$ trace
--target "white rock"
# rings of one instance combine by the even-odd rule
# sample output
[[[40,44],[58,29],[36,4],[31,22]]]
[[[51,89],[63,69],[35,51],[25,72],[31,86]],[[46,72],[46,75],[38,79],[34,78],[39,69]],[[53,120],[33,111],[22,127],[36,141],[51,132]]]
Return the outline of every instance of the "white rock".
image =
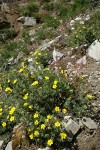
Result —
[[[73,135],[73,136],[79,131],[80,127],[76,122],[71,119],[66,123],[64,124],[65,130],[69,132],[70,134],[70,131]]]
[[[81,17],[78,17],[73,20],[78,21],[82,19]]]
[[[71,117],[72,116],[64,116],[64,120],[69,120]]]
[[[86,56],[87,55],[84,56],[78,60],[77,59],[76,64],[81,64],[85,65],[87,63]]]
[[[56,61],[63,57],[65,55],[59,52],[54,49],[53,52],[53,60]]]
[[[20,17],[16,20],[22,22],[22,24],[25,20],[25,17],[23,16],[21,17]]]
[[[74,20],[71,20],[70,23],[71,26],[73,26],[75,22]]]
[[[97,40],[95,40],[88,49],[87,52],[88,50],[87,55],[89,56],[97,61],[99,61],[100,59],[100,42]]]
[[[12,141],[10,141],[7,145],[5,149],[6,150],[13,150],[12,147]]]
[[[3,141],[0,140],[0,148],[2,146],[3,142]]]
[[[36,19],[33,17],[25,17],[25,20],[24,25],[27,26],[31,26],[36,25]]]
[[[83,124],[85,125],[90,129],[97,129],[97,126],[95,122],[93,122],[95,121],[90,118],[88,118],[84,117],[82,120]]]

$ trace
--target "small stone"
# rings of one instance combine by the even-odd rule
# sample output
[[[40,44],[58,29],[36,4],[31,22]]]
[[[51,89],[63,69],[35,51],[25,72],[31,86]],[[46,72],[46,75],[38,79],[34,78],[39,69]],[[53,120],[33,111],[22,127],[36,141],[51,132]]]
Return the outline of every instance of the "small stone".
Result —
[[[60,59],[65,55],[59,52],[54,49],[53,54],[53,60],[56,61]]]
[[[0,148],[2,146],[3,142],[3,141],[0,140]]]
[[[23,16],[21,17],[20,17],[16,20],[23,23],[24,23],[25,19],[25,17]]]
[[[36,19],[33,17],[25,17],[24,27],[25,26],[31,26],[36,25]]]
[[[69,120],[71,117],[72,116],[64,116],[64,120]]]
[[[71,119],[66,123],[64,124],[65,130],[69,132],[70,134],[70,131],[73,135],[73,136],[79,131],[80,127],[76,122]]]
[[[5,149],[6,150],[13,150],[12,147],[12,141],[10,141],[7,145]]]
[[[87,63],[86,56],[84,56],[75,62],[77,63],[75,64],[81,64],[85,65]]]
[[[85,125],[90,129],[97,129],[97,126],[95,122],[90,118],[88,118],[84,117],[82,120],[83,124]]]

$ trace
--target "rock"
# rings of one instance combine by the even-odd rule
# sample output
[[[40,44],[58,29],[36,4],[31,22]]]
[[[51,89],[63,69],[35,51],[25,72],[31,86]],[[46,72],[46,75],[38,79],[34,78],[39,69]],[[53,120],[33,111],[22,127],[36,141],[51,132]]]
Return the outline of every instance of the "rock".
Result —
[[[16,20],[23,23],[25,22],[25,17],[23,16],[21,17],[20,17]]]
[[[21,122],[19,125],[15,126],[13,130],[12,141],[12,146],[13,150],[17,150],[20,144],[22,147],[27,147],[29,144],[28,138],[26,132],[26,130],[23,124]],[[8,149],[7,148],[7,150],[8,150]]]
[[[10,9],[7,4],[7,3],[2,3],[1,6],[1,11],[7,13],[11,12],[10,11]]]
[[[31,26],[36,25],[36,19],[33,18],[35,17],[25,17],[24,27],[25,26]]]
[[[82,19],[81,17],[78,17],[73,20],[78,21]]]
[[[71,117],[72,116],[64,116],[64,120],[69,120]]]
[[[77,59],[76,64],[81,64],[85,65],[87,63],[86,56],[87,55],[84,56],[78,60]]]
[[[3,142],[3,141],[0,140],[0,148],[2,146]]]
[[[90,129],[97,129],[97,126],[95,122],[90,118],[88,118],[84,117],[82,120],[83,124],[89,128]]]
[[[95,40],[88,49],[87,51],[88,51],[87,55],[92,58],[96,60],[96,61],[100,61],[100,42],[97,40]]]
[[[20,59],[23,58],[23,53],[21,52],[19,52],[17,57],[18,58],[14,59],[14,64],[17,64]]]
[[[61,59],[61,58],[65,55],[59,52],[54,49],[53,52],[53,60],[56,61]]]
[[[13,150],[12,147],[12,141],[10,141],[7,145],[5,149],[6,150]]]
[[[62,37],[62,35],[61,35],[57,37],[46,44],[44,46],[44,44],[38,49],[45,50],[46,49],[55,43],[57,43]]]
[[[73,136],[79,131],[80,127],[76,122],[71,119],[66,123],[64,123],[65,130],[73,135]]]
[[[70,21],[70,26],[73,26],[75,23],[75,21],[73,20]]]
[[[34,58],[29,58],[28,61],[28,69],[31,74],[34,72],[35,66],[33,59]]]
[[[11,57],[8,61],[8,63],[12,63],[14,60],[13,56],[12,59]]]

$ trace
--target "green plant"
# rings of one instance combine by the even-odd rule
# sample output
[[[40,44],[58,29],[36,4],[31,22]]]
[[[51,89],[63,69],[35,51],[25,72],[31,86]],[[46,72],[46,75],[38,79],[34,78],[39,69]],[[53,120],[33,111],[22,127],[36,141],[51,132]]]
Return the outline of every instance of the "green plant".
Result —
[[[83,88],[83,81],[80,77],[76,76],[71,81],[69,76],[68,74],[66,78],[66,75],[63,70],[59,70],[59,76],[54,72],[49,69],[50,68],[39,69],[40,64],[38,63],[35,64],[36,70],[32,75],[30,72],[27,66],[27,61],[23,62],[22,62],[21,66],[18,66],[17,69],[13,69],[6,75],[0,75],[0,90],[1,94],[0,105],[0,129],[1,134],[2,134],[8,130],[9,131],[14,125],[19,123],[21,122],[26,126],[28,135],[30,139],[34,144],[38,144],[44,146],[48,145],[54,148],[63,147],[67,142],[68,141],[67,134],[64,129],[63,122],[63,118],[66,113],[69,113],[75,116],[82,116],[89,115],[89,111],[88,111],[90,100],[89,102],[90,96],[88,98],[85,93],[84,95]],[[40,57],[42,53],[38,52],[35,56]],[[40,62],[42,63],[41,59],[39,58]],[[37,57],[36,60],[37,62]]]
[[[31,16],[29,17],[34,16],[34,14],[36,14],[38,12],[39,8],[39,4],[35,2],[32,2],[30,3],[25,6],[24,6],[20,9],[20,13],[25,16]]]
[[[43,18],[43,20],[46,26],[49,27],[57,28],[60,24],[59,20],[51,16],[47,16]]]

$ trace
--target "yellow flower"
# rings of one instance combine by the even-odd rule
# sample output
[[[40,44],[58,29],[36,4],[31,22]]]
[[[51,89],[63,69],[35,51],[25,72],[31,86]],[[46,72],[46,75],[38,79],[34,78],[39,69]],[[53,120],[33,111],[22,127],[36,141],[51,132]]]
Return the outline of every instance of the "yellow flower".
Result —
[[[6,122],[3,122],[2,125],[4,128],[6,126]]]
[[[38,118],[38,113],[36,113],[32,116],[35,118]]]
[[[60,132],[60,136],[62,140],[67,138],[67,134],[63,132],[61,134]]]
[[[47,76],[45,76],[45,80],[49,80],[49,77]]]
[[[45,129],[46,125],[45,127],[45,124],[41,124],[41,129]]]
[[[15,120],[15,117],[13,116],[11,116],[10,119],[11,122]]]
[[[62,111],[64,114],[68,111],[64,108],[63,107]]]
[[[54,89],[58,88],[56,87],[58,86],[54,84],[52,87]]]
[[[11,93],[12,91],[13,90],[9,87],[8,86],[5,90],[5,92]]]
[[[32,84],[33,86],[38,85],[38,81],[34,81]]]
[[[31,109],[32,109],[33,106],[31,105],[30,104],[28,108]]]
[[[55,125],[54,123],[55,127],[60,127],[60,123],[57,121],[56,123],[55,121]]]
[[[20,73],[24,71],[24,67],[23,67],[19,69],[19,71]]]
[[[34,125],[39,125],[37,124],[39,123],[37,119],[34,123]]]
[[[38,52],[38,56],[41,56],[41,54],[42,53]]]
[[[8,83],[10,83],[10,79],[8,79]]]
[[[56,113],[57,112],[61,111],[60,110],[60,109],[57,105],[55,108]]]
[[[53,144],[53,140],[51,139],[50,138],[47,142],[47,145],[50,146]]]
[[[55,86],[58,82],[56,79],[54,82],[54,84]]]
[[[37,136],[39,135],[39,133],[36,129],[36,131],[34,131],[34,135]]]
[[[2,91],[2,87],[0,83],[0,91]]]
[[[52,117],[53,116],[49,115],[48,114],[47,119],[51,119]]]
[[[13,84],[16,84],[17,80],[17,79],[13,81]]]
[[[36,65],[40,64],[38,63],[40,62],[35,62]]]
[[[25,100],[29,99],[28,98],[28,93],[24,95],[23,98]]]
[[[26,103],[22,104],[26,107],[28,104],[29,103]]]
[[[90,94],[87,94],[87,98],[91,99],[95,97]]]
[[[34,138],[33,134],[31,134],[29,135],[30,139],[33,139]]]
[[[2,110],[4,109],[0,108],[0,112],[2,112]]]
[[[9,112],[10,115],[12,115],[15,111],[16,108],[14,107],[13,106]]]
[[[62,75],[64,72],[64,70],[61,70]]]

